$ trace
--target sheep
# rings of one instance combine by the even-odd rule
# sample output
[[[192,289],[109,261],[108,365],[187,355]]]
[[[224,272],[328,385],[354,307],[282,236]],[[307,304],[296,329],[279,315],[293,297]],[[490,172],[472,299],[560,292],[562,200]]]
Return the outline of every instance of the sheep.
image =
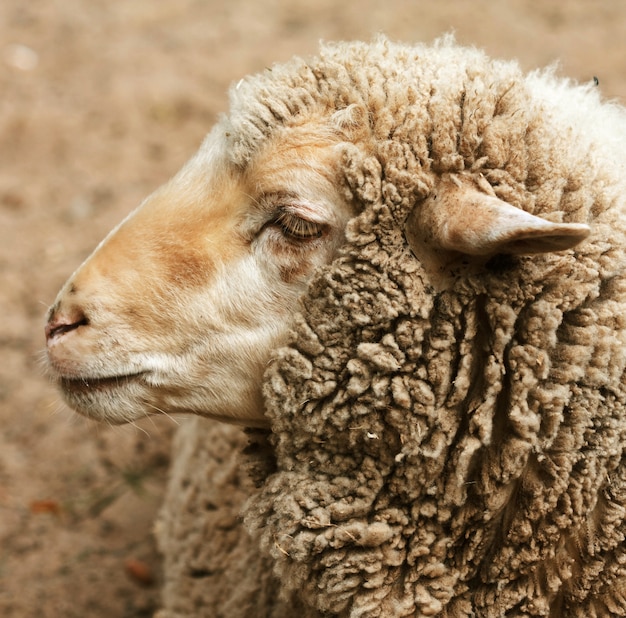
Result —
[[[231,107],[187,166],[116,229],[67,282],[50,310],[46,329],[49,364],[71,406],[82,414],[116,424],[157,412],[192,412],[198,416],[182,426],[175,440],[170,486],[156,530],[166,560],[162,618],[198,616],[260,617],[541,616],[626,616],[626,344],[625,110],[601,99],[597,88],[557,78],[551,69],[524,74],[515,62],[494,60],[447,37],[431,45],[408,45],[386,41],[324,44],[315,58],[294,60],[240,81],[231,91]]]

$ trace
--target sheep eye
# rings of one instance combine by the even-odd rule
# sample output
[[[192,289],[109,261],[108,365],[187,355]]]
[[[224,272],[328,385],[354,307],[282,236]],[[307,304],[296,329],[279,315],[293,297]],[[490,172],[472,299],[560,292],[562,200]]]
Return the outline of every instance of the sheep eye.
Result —
[[[280,229],[284,236],[291,240],[302,241],[320,238],[323,234],[324,226],[320,224],[303,218],[288,211],[282,211],[275,219],[274,224]]]

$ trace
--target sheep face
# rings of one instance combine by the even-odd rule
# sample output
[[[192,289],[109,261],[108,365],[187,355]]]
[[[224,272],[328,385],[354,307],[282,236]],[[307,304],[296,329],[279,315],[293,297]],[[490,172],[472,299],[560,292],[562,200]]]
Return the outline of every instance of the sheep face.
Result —
[[[339,177],[341,150],[339,141],[310,122],[307,126],[286,128],[271,137],[242,171],[229,161],[225,130],[219,126],[207,138],[199,152],[175,178],[151,196],[111,233],[66,283],[49,312],[46,331],[49,366],[69,405],[84,415],[116,424],[154,413],[188,412],[252,426],[265,425],[260,389],[263,371],[273,351],[284,339],[303,290],[316,267],[330,261],[342,243],[345,224],[353,213]]]

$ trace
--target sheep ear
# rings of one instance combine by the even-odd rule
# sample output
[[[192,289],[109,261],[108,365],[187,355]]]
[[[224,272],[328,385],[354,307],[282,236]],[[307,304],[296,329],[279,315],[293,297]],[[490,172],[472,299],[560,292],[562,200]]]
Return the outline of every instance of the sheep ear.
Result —
[[[416,243],[438,252],[451,252],[474,256],[491,256],[497,254],[525,254],[555,252],[571,248],[585,239],[591,231],[587,225],[576,223],[555,223],[530,214],[511,205],[468,184],[449,180],[440,183],[435,193],[417,206],[409,219],[406,237],[413,248]]]

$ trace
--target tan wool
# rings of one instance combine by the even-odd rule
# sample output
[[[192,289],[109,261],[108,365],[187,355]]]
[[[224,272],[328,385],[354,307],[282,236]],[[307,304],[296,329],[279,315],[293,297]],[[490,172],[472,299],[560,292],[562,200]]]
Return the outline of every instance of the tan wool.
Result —
[[[259,618],[340,616],[346,618],[546,616],[552,618],[626,616],[626,218],[626,113],[618,106],[602,101],[595,85],[575,85],[547,71],[523,74],[516,63],[495,61],[446,39],[431,46],[410,46],[380,41],[324,45],[317,58],[293,61],[242,81],[233,88],[231,113],[222,120],[231,161],[242,170],[269,139],[290,128],[320,122],[342,139],[342,192],[357,205],[357,215],[348,223],[345,244],[333,262],[317,270],[304,294],[288,343],[275,352],[264,377],[265,412],[271,428],[245,434],[238,428],[199,418],[181,428],[177,439],[170,487],[157,529],[165,559],[164,618]],[[415,207],[428,201],[434,212],[454,188],[470,187],[575,235],[589,225],[589,237],[571,247],[516,249],[477,255],[454,244],[456,232],[449,231],[449,244],[430,252]],[[483,215],[468,208],[463,225]]]

